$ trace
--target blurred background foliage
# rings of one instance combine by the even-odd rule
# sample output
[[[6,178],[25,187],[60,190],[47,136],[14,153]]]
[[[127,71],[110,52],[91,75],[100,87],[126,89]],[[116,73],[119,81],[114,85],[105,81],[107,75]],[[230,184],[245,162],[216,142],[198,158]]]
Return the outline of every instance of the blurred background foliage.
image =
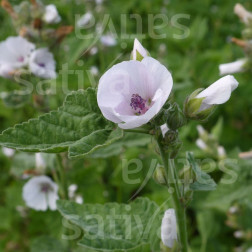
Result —
[[[56,56],[58,70],[67,63],[70,70],[81,70],[84,81],[78,84],[78,75],[69,75],[68,91],[87,87],[98,83],[99,77],[114,64],[129,59],[135,35],[153,56],[162,62],[172,73],[174,81],[173,99],[182,106],[185,99],[195,89],[208,86],[219,78],[218,65],[244,57],[242,49],[229,42],[231,37],[241,37],[243,25],[233,11],[236,0],[219,1],[209,0],[176,1],[172,0],[139,1],[133,0],[122,1],[106,0],[99,7],[94,1],[82,0],[43,0],[45,4],[52,3],[56,5],[62,18],[62,24],[75,26],[76,14],[82,15],[88,11],[92,11],[96,21],[103,22],[105,14],[109,14],[116,33],[117,45],[105,48],[97,39],[81,39],[75,31],[66,38],[58,49]],[[192,251],[210,252],[215,251],[245,251],[252,247],[252,184],[252,160],[238,160],[238,152],[251,150],[252,128],[252,80],[251,71],[234,75],[240,84],[228,103],[219,107],[204,127],[210,132],[219,119],[222,120],[217,138],[218,142],[225,147],[228,157],[239,161],[236,165],[228,165],[228,173],[215,169],[211,175],[219,184],[216,191],[195,193],[193,201],[188,210],[189,239]],[[82,195],[85,203],[123,202],[127,203],[130,198],[138,196],[147,196],[161,205],[167,198],[167,190],[154,182],[149,173],[151,161],[156,156],[152,139],[148,137],[127,135],[125,139],[93,154],[84,160],[68,161],[68,184],[78,184],[78,194]],[[34,155],[17,153],[11,160],[0,153],[0,165],[1,169],[0,188],[0,251],[65,251],[65,243],[61,239],[61,234],[66,232],[62,226],[62,217],[56,212],[38,212],[26,208],[22,199],[22,187],[25,182],[23,173],[35,167]],[[18,108],[9,107],[1,99],[0,104],[0,131],[41,114],[45,111],[40,110],[31,102]],[[165,14],[170,22],[174,14],[188,14],[191,19],[180,19],[179,22],[188,28],[191,34],[185,39],[175,39],[174,34],[180,35],[182,31],[170,23],[164,26],[158,19],[156,25],[161,25],[157,32],[166,36],[161,39],[151,39],[147,14],[161,14]],[[180,135],[184,144],[180,157],[185,157],[185,151],[194,151],[197,158],[204,158],[207,154],[196,147],[195,142],[198,137],[196,122],[192,122],[181,130]],[[135,172],[132,163],[132,180],[138,180],[133,184],[124,183],[122,159],[133,159],[140,158],[143,162],[143,170]],[[42,98],[48,100],[50,109],[55,109],[62,104],[66,93],[62,89],[63,76],[59,75],[56,82],[57,94]],[[5,11],[0,8],[1,32],[1,41],[16,34],[9,17]],[[21,87],[12,81],[1,78],[0,92],[13,91]],[[136,13],[142,17],[142,35],[136,28],[136,21],[129,16]],[[90,77],[88,73],[93,65],[99,69],[99,75]],[[237,175],[234,183],[227,184],[219,182],[230,179],[234,173]],[[80,30],[82,35],[95,33],[95,28]],[[87,50],[94,46],[98,47],[98,53],[92,56]],[[252,10],[252,2],[248,1],[240,1],[247,9]],[[47,173],[55,168],[52,160],[47,162]],[[121,14],[126,14],[127,25],[122,24]],[[138,190],[147,177],[147,183],[139,193]],[[14,6],[22,1],[12,0]],[[83,251],[79,247],[77,251]]]

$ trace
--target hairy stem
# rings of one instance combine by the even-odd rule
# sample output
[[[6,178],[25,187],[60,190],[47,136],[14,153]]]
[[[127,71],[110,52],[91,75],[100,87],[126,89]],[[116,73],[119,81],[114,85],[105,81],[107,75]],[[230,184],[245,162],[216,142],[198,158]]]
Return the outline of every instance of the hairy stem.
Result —
[[[57,164],[60,180],[60,185],[59,185],[61,190],[62,198],[64,199],[68,199],[68,190],[66,181],[65,176],[65,170],[63,165],[63,161],[61,155],[59,154],[56,155],[57,159],[57,162],[58,166]]]
[[[164,147],[160,141],[161,140],[157,140],[158,145],[159,147],[160,153],[164,166],[165,169],[168,176],[166,179],[168,188],[172,189],[173,193],[171,193],[172,199],[173,201],[176,214],[176,218],[178,226],[178,233],[180,244],[181,252],[187,252],[188,250],[187,232],[186,223],[186,211],[185,207],[181,201],[181,198],[178,184],[178,180],[176,174],[175,166],[174,164],[174,160],[169,158],[164,149]]]

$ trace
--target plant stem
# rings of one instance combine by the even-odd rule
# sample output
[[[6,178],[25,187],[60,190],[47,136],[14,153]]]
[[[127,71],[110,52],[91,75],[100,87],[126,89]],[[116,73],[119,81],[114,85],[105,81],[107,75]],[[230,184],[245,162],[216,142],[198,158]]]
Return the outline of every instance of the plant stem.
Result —
[[[59,185],[61,189],[62,197],[64,199],[68,199],[68,190],[66,181],[65,176],[65,172],[63,164],[63,162],[62,158],[60,154],[56,154],[57,160],[58,165],[57,165],[60,178],[60,185]]]
[[[174,164],[174,160],[169,158],[169,157],[165,152],[164,148],[160,140],[157,140],[157,141],[159,147],[160,153],[164,166],[167,175],[169,175],[166,179],[168,188],[169,188],[173,189],[173,193],[171,193],[172,199],[173,201],[176,214],[176,218],[178,226],[178,232],[180,244],[181,252],[187,252],[188,250],[187,232],[186,223],[186,216],[185,207],[181,201],[179,200],[181,199],[180,194],[178,183],[176,176],[175,166]]]

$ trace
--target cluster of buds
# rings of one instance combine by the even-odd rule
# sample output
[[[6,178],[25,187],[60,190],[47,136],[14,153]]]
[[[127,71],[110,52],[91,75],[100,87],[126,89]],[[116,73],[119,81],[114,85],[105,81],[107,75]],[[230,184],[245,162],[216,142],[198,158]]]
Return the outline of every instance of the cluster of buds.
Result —
[[[58,43],[68,34],[73,30],[73,26],[63,26],[56,28],[53,26],[61,21],[61,17],[58,13],[57,8],[52,4],[45,6],[40,2],[35,0],[31,0],[30,3],[26,1],[21,2],[19,5],[13,6],[6,0],[2,0],[1,3],[2,8],[6,10],[10,16],[13,24],[16,30],[19,35],[34,43],[46,43],[50,47],[55,45],[55,42]]]
[[[252,63],[252,13],[245,9],[245,7],[240,4],[236,4],[234,8],[234,12],[240,19],[245,25],[245,27],[243,31],[242,32],[242,39],[234,38],[231,39],[231,41],[243,49],[245,54],[245,57],[234,62],[219,65],[220,75],[230,74],[247,71],[251,69]]]

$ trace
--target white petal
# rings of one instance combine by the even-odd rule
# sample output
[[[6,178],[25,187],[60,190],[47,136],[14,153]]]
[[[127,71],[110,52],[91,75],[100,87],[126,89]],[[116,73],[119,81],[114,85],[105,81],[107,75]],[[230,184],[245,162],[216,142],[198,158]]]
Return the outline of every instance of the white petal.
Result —
[[[48,198],[47,201],[48,199],[48,204],[49,208],[53,211],[57,209],[57,205],[56,203],[59,198],[58,195],[54,194],[56,193],[51,192],[48,194]]]
[[[228,76],[223,77],[211,85],[196,96],[196,98],[205,98],[202,103],[203,107],[212,105],[217,104],[222,104],[228,101],[231,95],[232,91],[238,87],[238,83],[234,77],[230,75],[226,75]],[[199,109],[202,110],[202,109],[203,108]]]
[[[169,130],[168,126],[166,125],[168,124],[164,124],[160,126],[161,131],[164,138],[165,135]]]
[[[29,62],[29,67],[32,73],[37,76],[41,78],[50,79],[55,79],[57,75],[56,74],[55,70],[56,66],[55,67],[56,64],[52,53],[49,52],[47,48],[41,48],[32,52]]]
[[[225,64],[223,64],[219,65],[220,76],[221,75],[223,75],[236,73],[244,71],[244,65],[246,64],[247,60],[245,59],[239,59],[241,60],[237,60],[237,61]]]
[[[204,130],[203,126],[199,125],[197,125],[197,130],[199,135],[201,136],[207,133],[205,129]]]
[[[147,51],[137,39],[135,37],[133,50],[132,52],[133,60],[137,60],[137,50],[138,52],[143,58],[148,56],[148,52]]]
[[[13,149],[8,148],[4,147],[3,146],[2,150],[5,156],[10,157],[14,156],[15,152],[15,150]]]
[[[17,37],[10,37],[8,38],[4,41],[0,43],[0,55],[1,55],[0,59],[0,63],[2,66],[6,66],[6,65],[15,69],[22,67],[26,65],[27,65],[29,57],[31,53],[35,48],[35,45],[29,42],[25,39],[19,36]]]
[[[105,35],[101,36],[100,40],[103,45],[106,46],[111,47],[109,46],[114,46],[118,43],[117,42],[114,36],[115,35],[110,34]]]
[[[93,18],[93,14],[90,12],[88,12],[82,16],[81,17],[77,22],[77,26],[79,27],[83,27],[89,23],[92,19]]]
[[[176,219],[175,210],[173,209],[168,209],[165,213],[165,214],[162,220],[161,229],[161,238],[164,245],[170,248],[172,248],[175,240],[177,240],[177,232]]]
[[[45,6],[45,12],[43,18],[43,20],[47,23],[51,24],[55,23],[59,23],[61,20],[61,18],[58,13],[56,6],[52,4]]]
[[[2,77],[11,79],[13,76],[13,74],[16,68],[17,67],[13,66],[5,64],[6,65],[0,65],[0,76],[2,76]]]
[[[196,142],[196,144],[200,149],[205,150],[207,149],[207,146],[205,142],[201,139],[197,139]]]

